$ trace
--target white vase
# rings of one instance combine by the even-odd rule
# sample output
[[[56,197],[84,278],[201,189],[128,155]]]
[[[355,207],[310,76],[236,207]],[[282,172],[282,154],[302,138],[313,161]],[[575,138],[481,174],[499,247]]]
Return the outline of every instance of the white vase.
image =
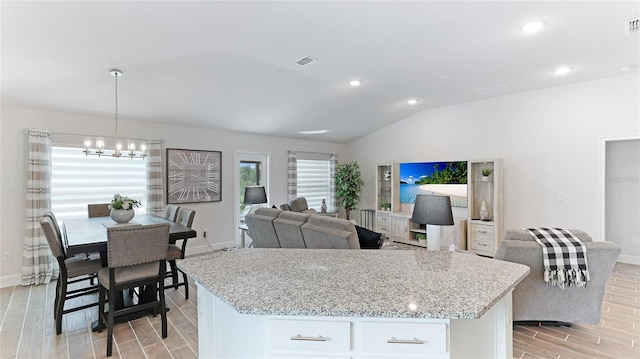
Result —
[[[127,223],[132,220],[135,214],[135,210],[131,209],[130,210],[118,209],[111,209],[110,214],[110,218],[111,216],[112,220],[118,223]]]
[[[489,213],[488,211],[488,207],[485,201],[484,200],[481,202],[480,213],[480,219],[484,221],[486,221],[490,219]]]

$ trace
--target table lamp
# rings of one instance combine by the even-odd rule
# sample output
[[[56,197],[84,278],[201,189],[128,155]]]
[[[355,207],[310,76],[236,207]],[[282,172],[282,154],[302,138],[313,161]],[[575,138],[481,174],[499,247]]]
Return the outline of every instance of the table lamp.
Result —
[[[427,232],[427,250],[440,250],[440,226],[454,224],[451,206],[450,197],[446,196],[430,195],[417,195],[416,198],[411,220],[416,223],[425,224]]]
[[[266,194],[265,187],[263,186],[246,186],[244,194],[244,199],[243,203],[248,205],[255,204],[260,204],[268,202]]]

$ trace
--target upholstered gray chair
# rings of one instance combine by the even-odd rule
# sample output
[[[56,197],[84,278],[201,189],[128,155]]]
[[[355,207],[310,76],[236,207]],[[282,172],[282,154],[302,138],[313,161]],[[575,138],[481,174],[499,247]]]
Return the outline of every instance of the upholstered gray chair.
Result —
[[[99,296],[99,327],[103,328],[106,321],[107,331],[107,356],[112,356],[113,329],[116,317],[128,315],[135,312],[147,310],[153,310],[154,314],[161,313],[162,338],[167,338],[167,327],[166,308],[164,290],[164,277],[169,236],[169,223],[158,224],[143,226],[112,227],[107,229],[107,246],[108,268],[103,268],[98,271],[98,278],[100,287]],[[157,291],[153,300],[147,302],[141,301],[137,304],[123,308],[116,308],[114,297],[122,291],[146,285],[145,290]],[[107,313],[104,312],[105,299],[108,295],[110,304]],[[141,292],[140,298],[144,297]]]
[[[40,220],[40,224],[51,251],[52,255],[56,258],[59,266],[59,277],[57,281],[54,303],[54,312],[56,332],[57,335],[61,334],[62,326],[62,318],[63,314],[85,309],[99,304],[95,302],[65,309],[65,302],[70,299],[98,292],[98,287],[89,284],[81,285],[82,282],[95,278],[96,274],[102,266],[99,258],[93,258],[82,256],[67,258],[62,244],[62,240],[58,234],[60,229],[56,230],[57,225],[54,219],[49,216],[45,216]],[[69,284],[73,284],[76,289],[68,290]]]
[[[178,289],[181,285],[185,287],[185,298],[189,300],[189,292],[187,275],[177,267],[176,260],[185,258],[186,248],[188,238],[179,239],[168,245],[168,250],[166,259],[170,266],[170,271],[165,274],[171,275],[172,280],[172,284],[165,287]],[[182,207],[178,207],[174,221],[191,229],[196,211],[194,210]],[[179,281],[178,276],[178,272],[182,273],[183,281]],[[180,246],[175,243],[178,241],[182,241]]]
[[[110,212],[109,205],[108,203],[102,203],[100,204],[89,204],[87,205],[88,215],[89,218],[98,217],[105,217],[110,216]]]
[[[596,324],[600,321],[602,300],[604,295],[605,285],[619,254],[621,250],[615,243],[606,241],[594,242],[588,234],[580,230],[574,229],[569,230],[579,239],[583,242],[586,248],[588,269],[591,276],[586,287],[568,287],[564,289],[553,286],[547,286],[543,279],[544,266],[541,247],[527,231],[519,229],[517,230],[507,230],[494,257],[496,259],[523,264],[530,267],[530,274],[521,282],[517,285],[513,292],[513,320],[523,322],[554,323],[561,324],[577,322],[582,322]]]
[[[175,222],[180,207],[175,205],[169,204],[166,208],[164,218],[173,222]]]
[[[282,210],[270,208],[259,208],[252,214],[247,214],[245,217],[245,221],[247,225],[252,242],[252,246],[255,248],[280,248],[280,244],[274,227],[273,222],[282,212]]]

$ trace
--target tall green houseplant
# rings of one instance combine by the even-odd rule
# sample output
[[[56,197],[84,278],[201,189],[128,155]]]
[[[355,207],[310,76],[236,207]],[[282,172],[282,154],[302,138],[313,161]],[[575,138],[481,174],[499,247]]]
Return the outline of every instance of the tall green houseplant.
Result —
[[[340,206],[345,209],[346,219],[350,219],[349,215],[350,211],[355,209],[360,200],[359,195],[364,184],[363,180],[361,178],[361,173],[357,162],[353,161],[353,162],[342,163],[337,165],[335,177],[336,193],[336,198]]]

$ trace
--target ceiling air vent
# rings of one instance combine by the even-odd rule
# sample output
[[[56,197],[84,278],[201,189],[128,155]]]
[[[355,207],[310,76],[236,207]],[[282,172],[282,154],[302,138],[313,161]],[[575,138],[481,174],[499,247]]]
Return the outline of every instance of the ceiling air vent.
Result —
[[[318,61],[317,60],[311,57],[307,56],[304,57],[296,61],[296,65],[297,64],[301,66],[306,66],[316,61]]]
[[[628,26],[627,28],[628,34],[632,34],[640,32],[640,19],[636,19],[628,22]]]

